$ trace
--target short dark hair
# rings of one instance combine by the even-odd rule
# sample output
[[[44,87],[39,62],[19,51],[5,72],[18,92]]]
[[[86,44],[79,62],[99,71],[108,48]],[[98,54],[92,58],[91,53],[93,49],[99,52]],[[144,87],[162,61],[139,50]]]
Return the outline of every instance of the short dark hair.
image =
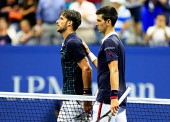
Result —
[[[73,25],[73,29],[74,31],[77,30],[78,26],[79,27],[81,23],[81,15],[78,11],[66,9],[67,10],[63,10],[61,14],[62,15],[68,19],[68,20],[72,21]]]
[[[118,16],[118,14],[115,8],[110,6],[105,6],[100,8],[96,11],[96,15],[102,14],[102,18],[106,21],[106,20],[110,19],[112,23],[112,26],[114,26],[117,20]]]

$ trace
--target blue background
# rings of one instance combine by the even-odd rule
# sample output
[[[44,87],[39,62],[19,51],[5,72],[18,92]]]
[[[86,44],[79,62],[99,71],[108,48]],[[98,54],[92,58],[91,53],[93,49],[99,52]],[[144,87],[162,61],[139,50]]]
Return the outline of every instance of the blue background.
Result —
[[[26,92],[47,93],[61,93],[62,83],[62,73],[60,61],[60,51],[61,45],[56,46],[4,46],[0,47],[0,92]],[[169,78],[170,74],[170,48],[162,47],[157,47],[153,48],[147,47],[137,47],[125,47],[126,55],[126,76],[127,86],[131,86],[132,90],[130,97],[141,97],[170,98],[169,90],[170,82]],[[93,71],[93,91],[97,90],[96,89],[96,70],[92,65]],[[99,45],[90,45],[91,50],[96,56],[99,49]],[[20,79],[17,85],[16,81],[17,77]]]

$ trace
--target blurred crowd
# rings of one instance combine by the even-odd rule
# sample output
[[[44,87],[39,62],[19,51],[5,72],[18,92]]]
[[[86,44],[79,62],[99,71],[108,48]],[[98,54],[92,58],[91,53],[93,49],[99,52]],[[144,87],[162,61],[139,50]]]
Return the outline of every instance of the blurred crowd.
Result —
[[[88,44],[100,44],[102,37],[95,25],[96,19],[96,15],[95,13],[98,8],[104,5],[105,1],[107,4],[115,7],[118,13],[118,19],[115,25],[115,30],[118,35],[122,41],[126,45],[135,45],[158,46],[170,46],[170,0],[4,0],[0,0],[0,45],[56,45],[62,43],[63,39],[59,33],[57,32],[56,21],[59,17],[62,10],[67,9],[72,9],[76,10],[80,12],[82,16],[82,22],[79,28],[76,33],[82,39]]]

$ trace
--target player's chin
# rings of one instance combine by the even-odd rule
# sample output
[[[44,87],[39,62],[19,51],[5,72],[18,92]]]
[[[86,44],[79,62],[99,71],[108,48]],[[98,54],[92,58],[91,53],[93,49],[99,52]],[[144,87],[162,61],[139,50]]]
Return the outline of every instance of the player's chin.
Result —
[[[103,31],[100,29],[102,28],[97,27],[99,28],[97,28],[99,32]]]
[[[102,32],[102,30],[98,29],[101,34]]]
[[[57,32],[61,33],[62,31],[61,30],[57,28]]]

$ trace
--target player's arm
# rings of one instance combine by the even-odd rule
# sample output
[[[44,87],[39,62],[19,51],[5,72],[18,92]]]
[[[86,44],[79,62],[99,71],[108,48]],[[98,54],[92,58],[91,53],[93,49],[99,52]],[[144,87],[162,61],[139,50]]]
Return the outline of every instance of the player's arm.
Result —
[[[92,80],[92,69],[87,58],[88,57],[84,57],[83,59],[78,62],[78,66],[81,68],[82,72],[82,76],[84,88],[91,88]]]
[[[87,53],[88,55],[88,57],[93,64],[97,69],[98,65],[97,66],[98,62],[97,57],[91,52]]]
[[[87,44],[83,41],[82,42],[86,50],[86,52],[88,55],[88,57],[95,67],[97,68],[97,64],[98,62],[97,58],[90,50]]]
[[[91,89],[92,79],[92,68],[91,68],[88,60],[87,57],[84,57],[83,59],[78,62],[78,66],[81,68],[82,72],[83,86],[84,86],[83,93],[85,95],[91,95],[92,93]],[[91,113],[92,107],[92,102],[88,101],[85,101],[84,104],[84,111],[89,114]]]
[[[117,112],[119,108],[118,95],[119,81],[119,76],[118,65],[118,61],[116,60],[112,61],[108,64],[108,65],[110,72],[110,80],[111,90],[110,97],[111,101],[111,105],[110,107],[112,108],[110,108],[113,115],[115,115]]]

